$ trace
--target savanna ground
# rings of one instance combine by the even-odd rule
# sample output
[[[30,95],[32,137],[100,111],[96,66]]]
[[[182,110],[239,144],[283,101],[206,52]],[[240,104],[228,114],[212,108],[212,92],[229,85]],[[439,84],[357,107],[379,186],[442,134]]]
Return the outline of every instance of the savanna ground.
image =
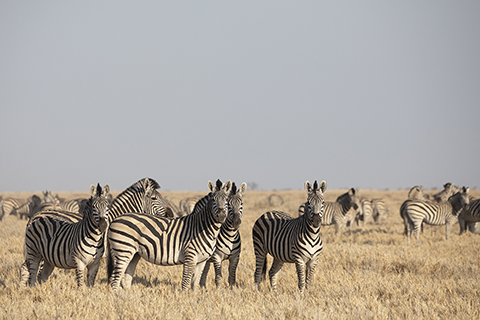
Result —
[[[313,282],[303,295],[299,294],[294,264],[286,264],[280,272],[277,291],[270,290],[268,281],[264,281],[258,291],[253,282],[255,260],[251,236],[251,229],[256,219],[270,208],[266,199],[273,192],[248,190],[244,198],[244,216],[240,230],[242,237],[242,251],[237,273],[237,287],[227,288],[227,262],[224,262],[224,286],[215,289],[213,267],[210,271],[206,289],[181,291],[182,266],[167,267],[157,266],[141,261],[137,268],[132,287],[115,294],[107,285],[105,265],[103,261],[94,287],[77,289],[74,272],[56,269],[48,281],[33,288],[19,287],[19,268],[23,260],[24,233],[26,222],[12,216],[6,218],[0,225],[0,319],[65,319],[316,319],[480,319],[480,235],[470,233],[460,236],[458,223],[453,229],[449,240],[445,240],[445,227],[426,226],[418,244],[407,245],[398,211],[401,204],[407,197],[408,190],[386,191],[360,190],[361,195],[367,198],[383,198],[390,209],[388,221],[382,224],[369,224],[365,228],[351,227],[335,238],[333,226],[322,228],[324,247],[317,266]],[[286,200],[282,210],[296,216],[298,207],[306,199],[306,191],[275,191]],[[177,204],[183,197],[203,194],[190,192],[161,192]],[[346,190],[327,190],[325,194],[326,201],[333,201]],[[58,192],[59,196],[69,199],[88,194]],[[3,196],[27,197],[28,193],[14,194],[3,193]],[[471,190],[471,196],[480,197],[480,190]]]

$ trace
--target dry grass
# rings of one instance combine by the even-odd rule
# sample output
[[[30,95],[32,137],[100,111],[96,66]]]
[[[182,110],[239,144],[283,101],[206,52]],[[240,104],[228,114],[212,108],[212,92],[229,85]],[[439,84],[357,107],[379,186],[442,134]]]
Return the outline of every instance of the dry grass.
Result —
[[[475,234],[458,235],[458,224],[454,227],[450,239],[445,241],[445,227],[426,227],[420,243],[407,246],[398,209],[407,196],[407,191],[388,191],[360,190],[363,196],[369,198],[382,197],[391,210],[388,222],[380,225],[371,224],[363,229],[354,227],[335,238],[333,227],[324,227],[322,235],[325,245],[315,273],[315,280],[303,296],[298,293],[296,273],[293,265],[285,265],[280,273],[277,292],[272,292],[265,281],[258,292],[253,283],[254,257],[251,235],[251,228],[256,218],[269,209],[265,200],[271,192],[248,191],[244,198],[244,219],[241,226],[242,242],[242,253],[237,273],[238,287],[215,289],[212,269],[209,275],[206,290],[181,292],[181,266],[171,267],[156,266],[143,261],[139,263],[131,289],[114,294],[107,285],[105,267],[102,263],[95,287],[77,289],[73,271],[55,270],[48,282],[33,288],[20,288],[19,283],[19,267],[23,260],[24,229],[26,222],[10,216],[0,223],[0,304],[0,319],[48,318],[95,319],[204,319],[217,318],[240,319],[312,319],[323,318],[343,319],[347,318],[390,319],[404,318],[447,319],[480,319],[480,255],[478,251],[480,236]],[[305,200],[305,191],[279,191],[285,202],[283,210],[295,215],[299,205]],[[162,192],[177,204],[182,197],[197,194],[187,192]],[[345,190],[326,190],[326,201],[332,201]],[[82,196],[77,194],[58,193],[61,197],[70,198]],[[472,195],[480,198],[480,191],[472,190]],[[226,284],[226,266],[225,262],[224,279]]]

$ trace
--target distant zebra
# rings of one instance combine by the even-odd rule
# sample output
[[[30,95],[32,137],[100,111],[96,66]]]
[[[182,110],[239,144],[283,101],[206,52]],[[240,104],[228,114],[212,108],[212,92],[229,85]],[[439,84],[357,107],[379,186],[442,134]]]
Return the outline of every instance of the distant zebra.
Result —
[[[53,203],[57,202],[59,203],[60,201],[57,197],[53,195],[51,191],[50,191],[47,190],[42,192],[44,197],[43,203],[49,203],[51,202]]]
[[[319,186],[316,180],[312,186],[308,180],[305,184],[305,189],[308,193],[305,205],[305,213],[296,218],[291,217],[289,214],[279,211],[271,211],[264,214],[256,220],[252,231],[252,235],[256,260],[256,267],[254,277],[255,283],[259,286],[266,272],[267,254],[272,255],[274,259],[269,274],[270,283],[272,288],[276,290],[277,282],[277,273],[282,267],[284,263],[295,263],[297,272],[299,290],[303,293],[304,289],[313,279],[313,273],[323,246],[320,234],[322,215],[324,208],[324,199],[323,194],[326,189],[326,182],[322,181]]]
[[[372,218],[373,214],[373,210],[371,201],[365,198],[360,198],[359,203],[360,201],[360,205],[358,206],[357,213],[355,220],[356,220],[357,226],[360,226],[360,221],[362,222],[362,226],[365,227],[367,223]]]
[[[372,209],[373,211],[372,216],[375,222],[378,223],[382,223],[386,222],[388,218],[388,214],[389,210],[384,201],[385,200],[379,199],[372,199],[371,202]]]
[[[412,201],[408,201],[405,205],[404,212],[408,220],[410,231],[407,235],[407,240],[409,245],[412,232],[413,232],[418,243],[419,237],[419,232],[422,222],[431,225],[446,225],[446,238],[448,240],[452,225],[458,220],[458,215],[465,206],[469,204],[469,198],[468,196],[469,188],[462,187],[461,191],[450,197],[446,203],[436,204],[430,202],[414,200]]]
[[[107,261],[107,271],[110,284],[115,291],[119,288],[121,279],[123,288],[130,287],[137,263],[142,258],[149,262],[159,265],[176,265],[183,264],[182,289],[197,287],[206,262],[216,250],[216,240],[222,224],[226,220],[227,210],[227,199],[231,186],[231,180],[223,184],[217,179],[216,187],[211,181],[207,182],[210,193],[198,201],[192,213],[182,217],[171,219],[142,214],[125,214],[115,219],[110,226],[108,233],[108,243],[110,248]]]
[[[162,195],[156,190],[161,187],[154,179],[148,178],[143,178],[130,186],[122,192],[110,203],[108,219],[109,225],[114,218],[126,213],[135,212],[151,214],[159,216],[169,216],[169,208],[165,205]],[[27,224],[26,229],[28,229],[31,223],[42,216],[47,216],[73,223],[80,221],[83,217],[83,212],[78,213],[56,210],[52,211],[42,211],[37,213],[31,218]],[[28,278],[28,269],[25,261],[21,268],[21,282]],[[39,274],[42,274],[42,269]]]
[[[480,199],[470,198],[470,202],[462,211],[459,215],[458,219],[460,226],[460,235],[465,232],[469,229],[473,232],[475,229],[475,223],[480,222]]]
[[[268,198],[268,202],[271,207],[283,207],[284,203],[284,201],[282,197],[280,195],[276,194],[271,194]]]
[[[41,283],[47,279],[55,267],[76,270],[76,278],[78,287],[84,286],[85,267],[88,271],[87,278],[87,286],[93,286],[104,250],[104,237],[108,224],[108,203],[107,196],[110,190],[108,183],[103,189],[98,184],[96,188],[93,184],[90,188],[91,196],[86,206],[83,219],[76,223],[72,223],[49,216],[43,216],[36,219],[26,231],[25,240],[25,247],[26,263],[29,270],[28,283],[31,287],[35,286],[39,264],[44,260],[43,273],[39,280]],[[23,279],[21,285],[25,286],[28,282]]]
[[[444,185],[444,189],[441,191],[433,195],[433,198],[439,203],[447,202],[450,197],[461,190],[453,184],[449,182],[445,184]]]
[[[346,218],[347,213],[354,214],[352,222],[356,215],[356,212],[349,210],[353,207],[356,211],[359,205],[359,194],[358,189],[352,188],[345,193],[341,195],[337,198],[335,202],[324,202],[324,211],[322,215],[322,219],[321,224],[324,226],[335,225],[335,234],[337,235],[346,224],[347,223]],[[304,215],[304,209],[305,203],[299,206],[298,212],[298,216]]]
[[[181,199],[179,205],[179,209],[181,213],[181,216],[190,214],[191,213],[192,213],[196,203],[203,197],[199,196],[191,196],[193,197],[189,197]]]
[[[226,220],[222,225],[219,234],[217,238],[216,249],[211,258],[206,262],[200,282],[200,286],[205,287],[206,285],[206,280],[209,270],[211,261],[213,262],[215,270],[215,283],[217,287],[220,285],[222,278],[222,262],[227,259],[229,260],[229,273],[228,282],[231,287],[236,284],[236,271],[239,261],[241,246],[241,239],[239,229],[242,220],[243,212],[243,195],[246,193],[247,185],[244,181],[241,185],[238,191],[234,182],[233,184],[227,201],[228,203],[228,214]]]
[[[41,200],[38,196],[34,195],[26,199],[8,198],[3,199],[3,207],[2,205],[3,214],[0,218],[3,220],[6,216],[12,215],[17,216],[21,219],[26,218],[27,220],[31,212],[33,212],[40,204]]]
[[[406,217],[405,213],[406,204],[414,200],[423,201],[430,201],[428,197],[423,193],[423,186],[421,185],[416,185],[410,189],[407,198],[402,204],[399,211],[401,219],[403,220],[404,224],[404,235],[406,236],[408,232],[408,225],[409,227],[407,215]],[[422,232],[423,234],[423,223],[421,227]]]

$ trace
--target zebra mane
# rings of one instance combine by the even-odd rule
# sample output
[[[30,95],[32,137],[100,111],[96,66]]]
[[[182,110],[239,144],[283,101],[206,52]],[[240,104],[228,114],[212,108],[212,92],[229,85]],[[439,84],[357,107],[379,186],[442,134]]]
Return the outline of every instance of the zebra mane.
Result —
[[[318,191],[318,184],[316,179],[313,186],[313,190],[314,192]]]
[[[217,179],[216,184],[217,191],[218,190],[220,190],[222,186],[222,183],[220,179]]]
[[[235,195],[235,194],[237,190],[237,188],[234,181],[232,184],[231,190],[231,194],[234,195]]]
[[[96,194],[97,197],[100,197],[102,194],[102,189],[99,183],[97,183]]]

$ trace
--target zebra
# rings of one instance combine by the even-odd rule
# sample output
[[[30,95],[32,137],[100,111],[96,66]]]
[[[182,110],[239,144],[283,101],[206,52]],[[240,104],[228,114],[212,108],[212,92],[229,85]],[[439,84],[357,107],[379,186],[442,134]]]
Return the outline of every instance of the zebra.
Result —
[[[200,284],[201,288],[206,286],[206,280],[209,270],[211,261],[213,262],[215,270],[215,283],[217,287],[220,285],[222,278],[222,262],[227,259],[229,260],[229,274],[228,281],[230,286],[236,285],[236,271],[239,260],[241,248],[241,238],[238,230],[242,220],[243,212],[243,197],[247,189],[247,185],[244,181],[238,190],[233,182],[230,193],[227,201],[228,205],[228,214],[226,220],[222,225],[219,234],[217,238],[216,249],[211,258],[206,263],[201,277]]]
[[[341,230],[346,224],[346,217],[348,212],[348,218],[351,218],[352,222],[355,217],[356,213],[355,211],[349,211],[352,209],[357,210],[359,203],[359,193],[358,189],[350,188],[347,192],[341,195],[337,198],[335,202],[324,202],[324,211],[322,215],[322,219],[321,224],[324,226],[335,225],[335,234],[338,235]],[[299,206],[298,212],[298,216],[303,215],[304,211],[305,203]],[[354,216],[350,217],[350,214],[354,214]]]
[[[97,183],[97,187],[91,185],[90,190],[91,196],[85,207],[84,216],[79,222],[73,223],[50,216],[42,216],[37,218],[26,231],[25,240],[25,249],[26,263],[29,270],[28,282],[31,287],[35,286],[40,261],[44,260],[43,273],[39,279],[40,283],[47,279],[55,267],[67,269],[76,269],[77,287],[84,286],[84,278],[85,268],[87,268],[87,286],[93,286],[104,250],[104,238],[108,223],[108,204],[107,196],[110,191],[109,184],[105,185],[103,189]],[[22,278],[21,286],[26,286],[27,282]]]
[[[357,213],[355,219],[358,227],[360,225],[360,221],[362,221],[362,226],[365,227],[367,223],[373,215],[373,210],[372,206],[371,201],[365,198],[361,197],[359,201],[360,205],[358,206]]]
[[[160,188],[158,183],[153,179],[149,178],[143,178],[133,184],[118,195],[109,205],[108,223],[110,224],[114,218],[126,213],[135,212],[151,214],[159,216],[170,216],[169,212],[169,208],[166,207],[161,194],[156,190]],[[26,230],[37,219],[43,216],[48,216],[74,223],[79,222],[83,217],[83,211],[77,213],[57,210],[45,211],[37,212],[27,223]],[[22,279],[28,279],[28,269],[25,261],[22,265],[20,275],[21,281],[27,281]],[[41,268],[40,274],[43,272]]]
[[[19,216],[20,220],[21,219],[29,217],[30,213],[36,211],[42,200],[36,195],[32,195],[32,196],[27,198],[27,199],[7,198],[3,200],[3,207],[2,205],[3,214],[0,218],[3,220],[6,216],[11,215]]]
[[[378,223],[386,222],[388,215],[389,210],[384,200],[382,199],[377,198],[371,200],[371,204],[373,212],[372,215],[375,222]]]
[[[471,231],[475,230],[475,224],[480,222],[480,199],[470,198],[468,206],[465,207],[459,215],[458,219],[460,226],[460,235],[466,232],[468,226]]]
[[[191,213],[192,213],[196,203],[203,197],[199,196],[191,196],[193,197],[189,197],[181,199],[179,203],[179,209],[181,213],[181,216],[190,214]]]
[[[182,214],[179,208],[173,203],[169,197],[164,197],[163,200],[165,202],[167,209],[168,207],[171,211],[172,218],[173,217],[178,217],[182,216]]]
[[[190,285],[193,289],[198,286],[201,274],[207,261],[216,250],[216,240],[222,224],[225,220],[227,215],[227,200],[232,184],[230,180],[223,184],[218,179],[216,185],[209,181],[207,185],[210,191],[205,197],[198,201],[192,213],[175,219],[170,219],[137,213],[125,214],[115,219],[110,226],[107,234],[108,244],[110,249],[107,256],[107,272],[110,284],[114,291],[118,290],[121,281],[124,288],[129,288],[138,262],[141,258],[158,265],[176,265],[183,264],[182,290],[186,290]]]
[[[271,207],[283,207],[284,203],[284,201],[282,197],[280,195],[276,194],[270,194],[268,198],[268,202]]]
[[[295,263],[298,277],[298,286],[301,293],[303,293],[305,289],[313,279],[313,273],[323,246],[320,234],[322,215],[324,208],[324,199],[323,194],[326,189],[326,182],[322,181],[319,186],[315,180],[313,187],[309,181],[305,181],[305,188],[307,195],[307,200],[305,204],[305,214],[295,218],[284,212],[280,211],[271,211],[267,212],[258,218],[254,224],[252,231],[252,235],[256,260],[256,266],[254,276],[254,280],[258,288],[266,271],[267,254],[272,255],[274,259],[269,274],[270,283],[272,288],[276,290],[277,284],[277,275],[284,263]]]
[[[410,239],[413,231],[418,244],[419,238],[419,232],[422,222],[431,225],[446,225],[446,239],[448,240],[452,225],[458,220],[458,215],[465,206],[469,204],[469,198],[468,196],[469,188],[464,187],[458,192],[449,198],[447,202],[439,204],[424,201],[414,200],[407,202],[404,209],[404,213],[408,220],[410,231],[407,235],[407,241],[410,245]]]
[[[441,191],[433,195],[434,200],[439,203],[447,202],[450,197],[456,193],[460,191],[460,189],[452,183],[449,182],[443,185],[444,189]]]

